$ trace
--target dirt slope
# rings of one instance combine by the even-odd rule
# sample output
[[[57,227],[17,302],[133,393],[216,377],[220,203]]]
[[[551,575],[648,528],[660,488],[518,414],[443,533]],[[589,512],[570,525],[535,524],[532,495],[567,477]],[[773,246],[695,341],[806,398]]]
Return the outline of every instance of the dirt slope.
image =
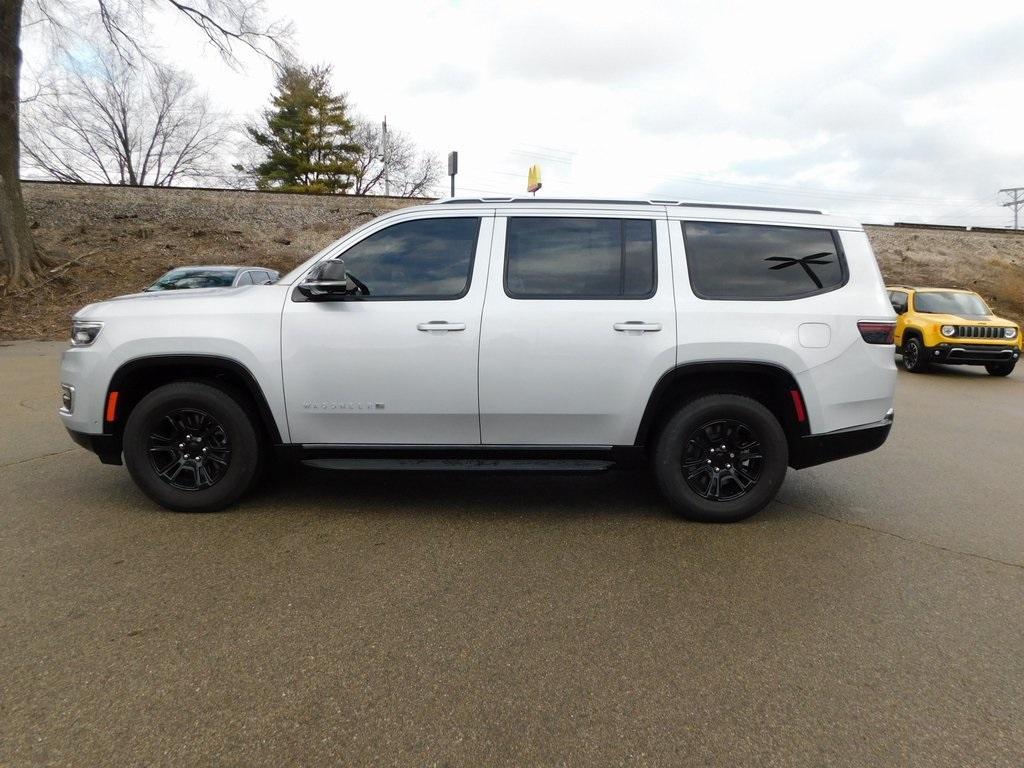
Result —
[[[112,296],[138,291],[174,266],[207,263],[240,263],[267,266],[284,272],[357,225],[388,210],[420,202],[393,198],[324,197],[229,191],[169,189],[158,190],[26,182],[23,188],[38,244],[67,265],[52,272],[47,283],[23,294],[0,297],[0,339],[57,339],[66,337],[71,314],[83,305]],[[871,226],[867,229],[887,281],[967,288],[979,291],[1001,314],[1024,321],[1024,234],[974,232]]]
[[[140,290],[175,266],[201,264],[244,264],[270,267],[284,273],[356,226],[384,212],[425,201],[378,197],[337,197],[208,190],[156,189],[27,183],[22,186],[37,243],[62,263],[75,262],[53,272],[46,284],[19,295],[0,296],[0,339],[57,339],[68,336],[71,315],[85,304]]]
[[[866,229],[887,282],[898,284],[971,289],[983,296],[997,314],[1024,323],[1024,233],[947,230],[867,225]]]

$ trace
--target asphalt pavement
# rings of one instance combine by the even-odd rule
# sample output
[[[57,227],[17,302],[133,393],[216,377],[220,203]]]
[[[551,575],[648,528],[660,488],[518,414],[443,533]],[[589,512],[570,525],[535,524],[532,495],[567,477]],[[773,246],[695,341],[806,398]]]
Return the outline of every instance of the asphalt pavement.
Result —
[[[975,370],[950,368],[925,375],[900,374],[894,433],[883,449],[868,455],[790,474],[776,503],[748,522],[730,526],[698,525],[671,516],[643,471],[574,476],[343,474],[304,468],[279,478],[232,511],[202,516],[166,513],[141,496],[121,467],[108,467],[69,441],[56,415],[59,345],[20,343],[0,348],[0,765],[801,766],[1021,766],[1024,752],[1024,370],[1000,380]]]

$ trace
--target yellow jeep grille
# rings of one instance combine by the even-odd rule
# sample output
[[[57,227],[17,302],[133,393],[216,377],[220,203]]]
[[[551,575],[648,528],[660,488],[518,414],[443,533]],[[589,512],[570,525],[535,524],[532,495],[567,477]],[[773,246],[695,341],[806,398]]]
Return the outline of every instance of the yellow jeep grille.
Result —
[[[1005,338],[1004,328],[993,326],[980,326],[960,325],[956,327],[956,336],[960,338],[1002,339]]]

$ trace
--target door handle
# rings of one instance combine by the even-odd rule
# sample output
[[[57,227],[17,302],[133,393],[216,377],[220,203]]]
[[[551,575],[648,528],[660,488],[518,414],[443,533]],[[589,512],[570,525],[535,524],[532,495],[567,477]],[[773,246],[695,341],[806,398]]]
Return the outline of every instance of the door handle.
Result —
[[[437,332],[460,331],[464,331],[466,327],[465,323],[456,323],[439,320],[417,323],[417,330],[425,332]]]
[[[639,333],[650,332],[659,332],[662,328],[661,323],[649,323],[641,321],[628,321],[613,324],[613,330],[621,332]]]

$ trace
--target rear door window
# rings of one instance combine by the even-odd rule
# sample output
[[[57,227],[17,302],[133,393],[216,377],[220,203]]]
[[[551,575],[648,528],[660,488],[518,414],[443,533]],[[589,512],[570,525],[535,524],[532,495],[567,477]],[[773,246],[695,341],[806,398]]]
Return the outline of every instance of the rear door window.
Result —
[[[646,298],[653,295],[656,283],[655,266],[654,222],[646,219],[535,217],[510,217],[507,225],[506,246],[505,291],[510,297],[524,299],[627,299]]]
[[[802,298],[834,290],[845,284],[847,277],[846,265],[838,235],[827,229],[718,222],[691,222],[682,222],[688,270],[692,289],[698,297],[711,300],[782,300]]]

